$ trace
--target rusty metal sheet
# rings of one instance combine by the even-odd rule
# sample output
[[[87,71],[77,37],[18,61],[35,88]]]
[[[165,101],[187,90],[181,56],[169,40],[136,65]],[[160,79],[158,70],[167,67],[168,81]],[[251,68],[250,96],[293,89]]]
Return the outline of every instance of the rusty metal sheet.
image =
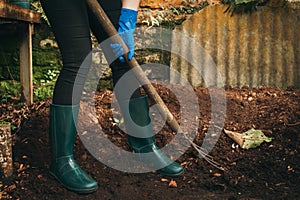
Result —
[[[265,85],[283,87],[294,86],[300,89],[300,10],[287,7],[270,7],[266,6],[251,14],[235,15],[232,16],[228,13],[224,13],[227,7],[220,5],[213,5],[205,8],[186,20],[182,25],[178,27],[174,30],[180,32],[190,37],[204,49],[211,57],[216,64],[218,71],[223,78],[224,83],[233,86],[258,86]],[[171,68],[178,71],[194,85],[205,85],[205,82],[201,76],[206,75],[209,68],[204,61],[198,61],[200,69],[203,73],[199,77],[199,73],[195,73],[194,66],[173,54],[171,61]],[[181,54],[186,55],[192,55],[200,49],[193,44],[191,44],[181,37],[173,34],[173,46],[181,49]],[[170,76],[172,82],[177,83],[181,82],[180,78],[171,75]]]

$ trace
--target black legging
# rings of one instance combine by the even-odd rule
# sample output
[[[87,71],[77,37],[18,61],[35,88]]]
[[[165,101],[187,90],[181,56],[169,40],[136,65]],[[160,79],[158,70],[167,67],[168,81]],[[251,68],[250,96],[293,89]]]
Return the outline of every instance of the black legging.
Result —
[[[88,8],[84,0],[41,0],[41,3],[50,23],[60,49],[62,56],[63,66],[55,86],[53,97],[53,104],[64,105],[74,105],[79,103],[87,74],[89,70],[89,65],[82,65],[82,63],[92,49],[90,34],[90,28],[99,42],[100,43],[109,37],[107,35],[99,24],[96,18]],[[101,5],[116,28],[118,27],[118,23],[121,7],[121,0],[98,0]],[[121,76],[129,70],[128,65],[116,59],[110,66],[112,70],[113,80],[114,86]],[[118,100],[122,100],[126,96],[126,88],[116,94]],[[111,50],[109,46],[101,46],[105,54],[111,53]],[[133,82],[127,80],[123,87],[125,88]],[[137,90],[133,96],[140,96],[139,90]],[[80,66],[80,74],[78,74]],[[91,62],[91,57],[89,61]],[[76,76],[77,78],[75,83]]]

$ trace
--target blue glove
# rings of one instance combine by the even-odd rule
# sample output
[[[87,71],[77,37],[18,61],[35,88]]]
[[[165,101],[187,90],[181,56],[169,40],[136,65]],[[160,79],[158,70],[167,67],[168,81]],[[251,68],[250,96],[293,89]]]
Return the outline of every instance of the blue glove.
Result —
[[[134,55],[134,34],[136,26],[138,11],[133,10],[125,8],[121,8],[121,15],[119,20],[119,24],[118,33],[121,37],[127,46],[129,50],[128,55],[128,60],[132,60],[132,59]],[[110,45],[112,49],[114,54],[118,57],[121,62],[125,62],[124,56],[124,49],[123,49],[121,44],[112,44]]]

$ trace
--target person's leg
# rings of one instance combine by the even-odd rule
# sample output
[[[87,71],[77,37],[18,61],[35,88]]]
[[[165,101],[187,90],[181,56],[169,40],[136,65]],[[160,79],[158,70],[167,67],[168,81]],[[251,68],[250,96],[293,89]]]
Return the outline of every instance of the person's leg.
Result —
[[[89,13],[90,26],[92,31],[96,37],[104,53],[106,58],[110,64],[110,67],[112,71],[112,75],[113,85],[115,86],[116,84],[124,74],[130,70],[128,64],[122,62],[114,58],[114,54],[110,46],[110,42],[107,40],[109,37],[107,33],[103,29],[100,25],[98,21],[89,9],[88,15]],[[98,0],[100,4],[110,19],[112,23],[117,30],[118,26],[119,18],[120,17],[122,4],[121,5],[121,0],[116,0],[113,5],[110,0]],[[138,89],[132,94],[132,97],[140,97],[141,95],[140,91],[136,84],[138,82],[136,78],[132,73],[126,80],[122,80],[123,88],[130,88],[134,87]],[[115,91],[115,94],[118,100],[128,99],[127,89]]]
[[[97,182],[88,175],[79,167],[74,159],[73,150],[76,132],[76,126],[79,107],[79,103],[86,76],[88,72],[90,60],[88,59],[87,65],[83,66],[81,64],[91,50],[91,44],[88,18],[86,10],[86,4],[81,0],[41,0],[43,8],[49,20],[62,54],[63,62],[63,67],[58,78],[54,91],[53,101],[50,107],[50,125],[49,136],[52,155],[50,169],[50,173],[69,190],[81,193],[89,193],[95,191],[98,187]],[[77,75],[79,78],[75,79]]]
[[[126,79],[122,79],[122,88],[114,91],[122,112],[124,118],[126,129],[129,134],[127,134],[128,140],[130,145],[136,153],[147,153],[151,152],[153,156],[149,159],[145,157],[142,161],[147,162],[151,165],[157,168],[157,172],[165,175],[176,176],[183,173],[183,168],[177,163],[172,161],[159,150],[154,141],[154,134],[152,128],[151,120],[149,116],[148,96],[142,96],[138,87],[137,80],[133,73],[129,73],[129,76],[126,76]],[[111,43],[101,42],[109,38],[91,12],[89,12],[90,24],[93,32],[97,38],[104,52],[112,70],[113,81],[114,87],[124,74],[130,70],[128,64],[120,62],[119,59],[110,60],[113,54],[109,44]],[[115,1],[119,3],[111,5],[110,0],[99,0],[101,5],[116,28],[118,28],[118,21],[120,16],[121,4],[121,0]],[[134,93],[128,95],[128,88],[136,88]]]
[[[86,76],[90,67],[91,57],[87,58],[86,62],[83,66],[82,63],[91,51],[91,43],[89,23],[88,18],[85,1],[79,0],[66,0],[62,1],[58,0],[41,0],[45,12],[49,20],[57,41],[62,55],[63,66],[55,86],[53,97],[53,103],[61,105],[75,105],[79,103]]]

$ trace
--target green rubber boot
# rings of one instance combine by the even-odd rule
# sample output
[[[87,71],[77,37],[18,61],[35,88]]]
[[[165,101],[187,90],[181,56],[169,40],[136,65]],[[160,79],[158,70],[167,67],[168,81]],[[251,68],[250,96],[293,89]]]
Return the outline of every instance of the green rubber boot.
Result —
[[[76,128],[77,118],[79,107],[78,105],[73,106],[71,105],[58,105],[50,104],[50,129],[49,136],[52,154],[52,159],[50,167],[50,174],[54,176],[63,186],[72,191],[79,193],[89,193],[93,192],[97,190],[98,186],[97,182],[84,172],[78,165],[74,159],[73,152],[76,132]]]
[[[124,119],[126,130],[129,134],[127,134],[128,140],[130,145],[135,153],[140,153],[141,160],[153,166],[157,169],[156,172],[164,175],[171,176],[176,176],[181,175],[184,171],[181,165],[171,160],[159,149],[155,143],[154,137],[151,120],[149,116],[149,111],[148,100],[147,96],[143,96],[138,98],[134,98],[130,100],[119,102],[119,103]],[[152,153],[150,158],[147,154],[147,158],[143,159],[143,153]],[[162,168],[159,166],[164,166]]]

